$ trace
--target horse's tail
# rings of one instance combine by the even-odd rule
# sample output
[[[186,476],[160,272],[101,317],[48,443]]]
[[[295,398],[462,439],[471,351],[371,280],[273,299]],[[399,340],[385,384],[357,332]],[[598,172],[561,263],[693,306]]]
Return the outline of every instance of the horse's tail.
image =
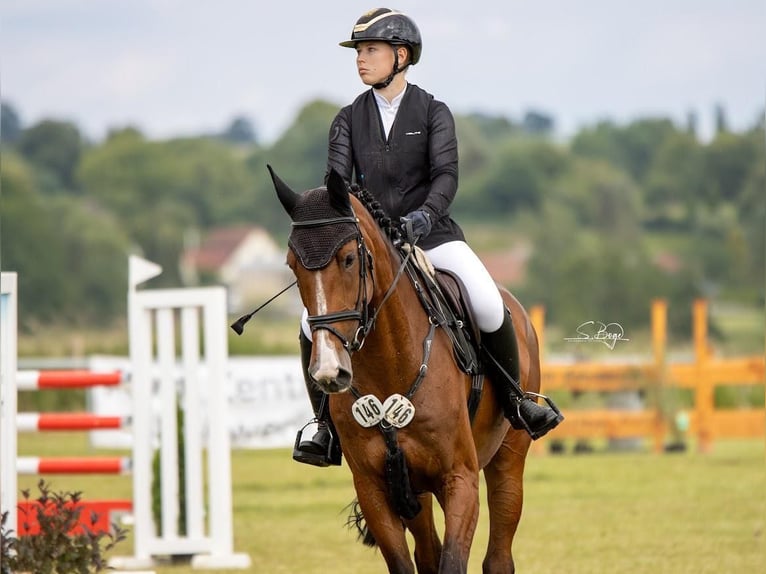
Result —
[[[355,527],[358,533],[357,540],[362,542],[365,546],[373,547],[377,546],[377,542],[368,527],[363,513],[359,505],[358,499],[354,499],[348,508],[350,508],[350,512],[346,524],[350,528]]]

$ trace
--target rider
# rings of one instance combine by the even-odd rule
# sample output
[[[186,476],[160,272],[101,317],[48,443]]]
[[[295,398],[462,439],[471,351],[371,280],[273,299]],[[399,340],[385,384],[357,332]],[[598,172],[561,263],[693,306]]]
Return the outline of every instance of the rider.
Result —
[[[434,266],[452,271],[461,279],[467,289],[481,336],[482,350],[496,359],[485,361],[504,412],[515,428],[524,428],[536,439],[559,424],[563,417],[555,411],[519,393],[519,387],[507,379],[509,374],[518,382],[519,364],[517,343],[509,310],[505,306],[495,283],[482,263],[465,241],[462,230],[449,214],[449,208],[456,194],[458,178],[458,149],[453,117],[447,106],[417,86],[406,81],[405,70],[419,62],[422,48],[421,35],[414,21],[405,14],[386,8],[379,8],[363,14],[355,24],[349,41],[340,42],[341,46],[355,49],[357,70],[363,83],[371,87],[338,113],[330,127],[327,172],[334,168],[350,183],[354,173],[357,182],[370,191],[388,215],[408,223]],[[299,338],[305,379],[312,406],[319,422],[316,434],[295,447],[294,459],[321,466],[340,461],[327,456],[331,435],[324,393],[313,384],[307,370],[311,349],[311,333],[304,310]]]

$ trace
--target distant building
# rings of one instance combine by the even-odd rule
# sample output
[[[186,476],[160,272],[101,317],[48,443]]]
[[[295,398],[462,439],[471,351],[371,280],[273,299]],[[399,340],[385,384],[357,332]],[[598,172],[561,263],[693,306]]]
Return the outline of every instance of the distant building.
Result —
[[[504,251],[493,251],[478,254],[490,274],[496,282],[508,288],[523,284],[526,278],[527,265],[531,255],[531,248],[525,244],[520,244],[512,248]]]
[[[181,257],[180,270],[182,280],[186,286],[221,284],[227,287],[230,312],[236,313],[248,310],[252,306],[263,302],[293,280],[292,274],[285,264],[285,250],[280,247],[266,230],[256,226],[242,225],[212,229],[201,237],[196,233],[187,234],[186,247]],[[288,293],[273,304],[270,308],[299,309],[295,293]]]

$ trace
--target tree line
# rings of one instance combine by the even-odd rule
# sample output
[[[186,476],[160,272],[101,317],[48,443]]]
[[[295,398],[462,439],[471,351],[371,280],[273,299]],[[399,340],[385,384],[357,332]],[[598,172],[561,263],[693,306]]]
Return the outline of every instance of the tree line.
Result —
[[[545,303],[549,320],[572,326],[586,319],[615,318],[633,325],[646,325],[650,298],[661,296],[671,299],[671,327],[686,328],[690,299],[701,294],[749,304],[763,304],[765,267],[766,157],[763,116],[738,133],[727,128],[723,110],[718,109],[716,134],[709,142],[699,139],[693,120],[679,126],[668,118],[646,117],[622,125],[606,120],[584,127],[565,142],[556,138],[553,117],[532,111],[520,121],[480,113],[456,116],[460,156],[460,188],[452,212],[469,230],[484,227],[500,230],[495,247],[509,247],[515,242],[525,242],[532,248],[525,282],[513,289],[526,304]],[[26,126],[11,103],[2,103],[2,216],[0,220],[0,264],[20,273],[20,319],[24,328],[47,322],[99,326],[125,315],[126,254],[137,253],[164,266],[158,284],[179,285],[178,261],[187,235],[220,226],[247,223],[264,226],[285,245],[289,222],[275,198],[265,166],[271,163],[295,190],[320,186],[325,170],[328,126],[340,106],[321,100],[307,103],[281,137],[271,145],[260,144],[248,118],[236,118],[219,133],[162,140],[148,140],[137,126],[114,129],[101,142],[88,141],[76,124],[52,118]]]

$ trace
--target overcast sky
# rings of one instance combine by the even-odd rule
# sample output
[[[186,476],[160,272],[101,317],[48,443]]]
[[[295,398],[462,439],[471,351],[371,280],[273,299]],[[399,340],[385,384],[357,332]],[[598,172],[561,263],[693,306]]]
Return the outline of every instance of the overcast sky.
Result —
[[[343,105],[364,89],[355,72],[354,52],[337,44],[348,38],[356,18],[376,5],[358,1],[231,0],[2,0],[0,7],[0,66],[2,98],[16,108],[26,126],[48,116],[73,121],[92,138],[99,139],[111,128],[134,124],[150,137],[161,138],[222,130],[236,114],[251,118],[262,141],[271,142],[287,128],[302,105],[318,97]],[[456,114],[478,111],[520,119],[528,108],[552,114],[563,137],[604,117],[624,123],[639,116],[662,115],[683,123],[689,111],[697,112],[702,136],[710,135],[714,105],[721,103],[734,130],[753,125],[766,102],[766,0],[646,0],[627,2],[608,0],[397,0],[388,6],[407,12],[418,24],[424,39],[423,58],[407,77],[448,104]]]

